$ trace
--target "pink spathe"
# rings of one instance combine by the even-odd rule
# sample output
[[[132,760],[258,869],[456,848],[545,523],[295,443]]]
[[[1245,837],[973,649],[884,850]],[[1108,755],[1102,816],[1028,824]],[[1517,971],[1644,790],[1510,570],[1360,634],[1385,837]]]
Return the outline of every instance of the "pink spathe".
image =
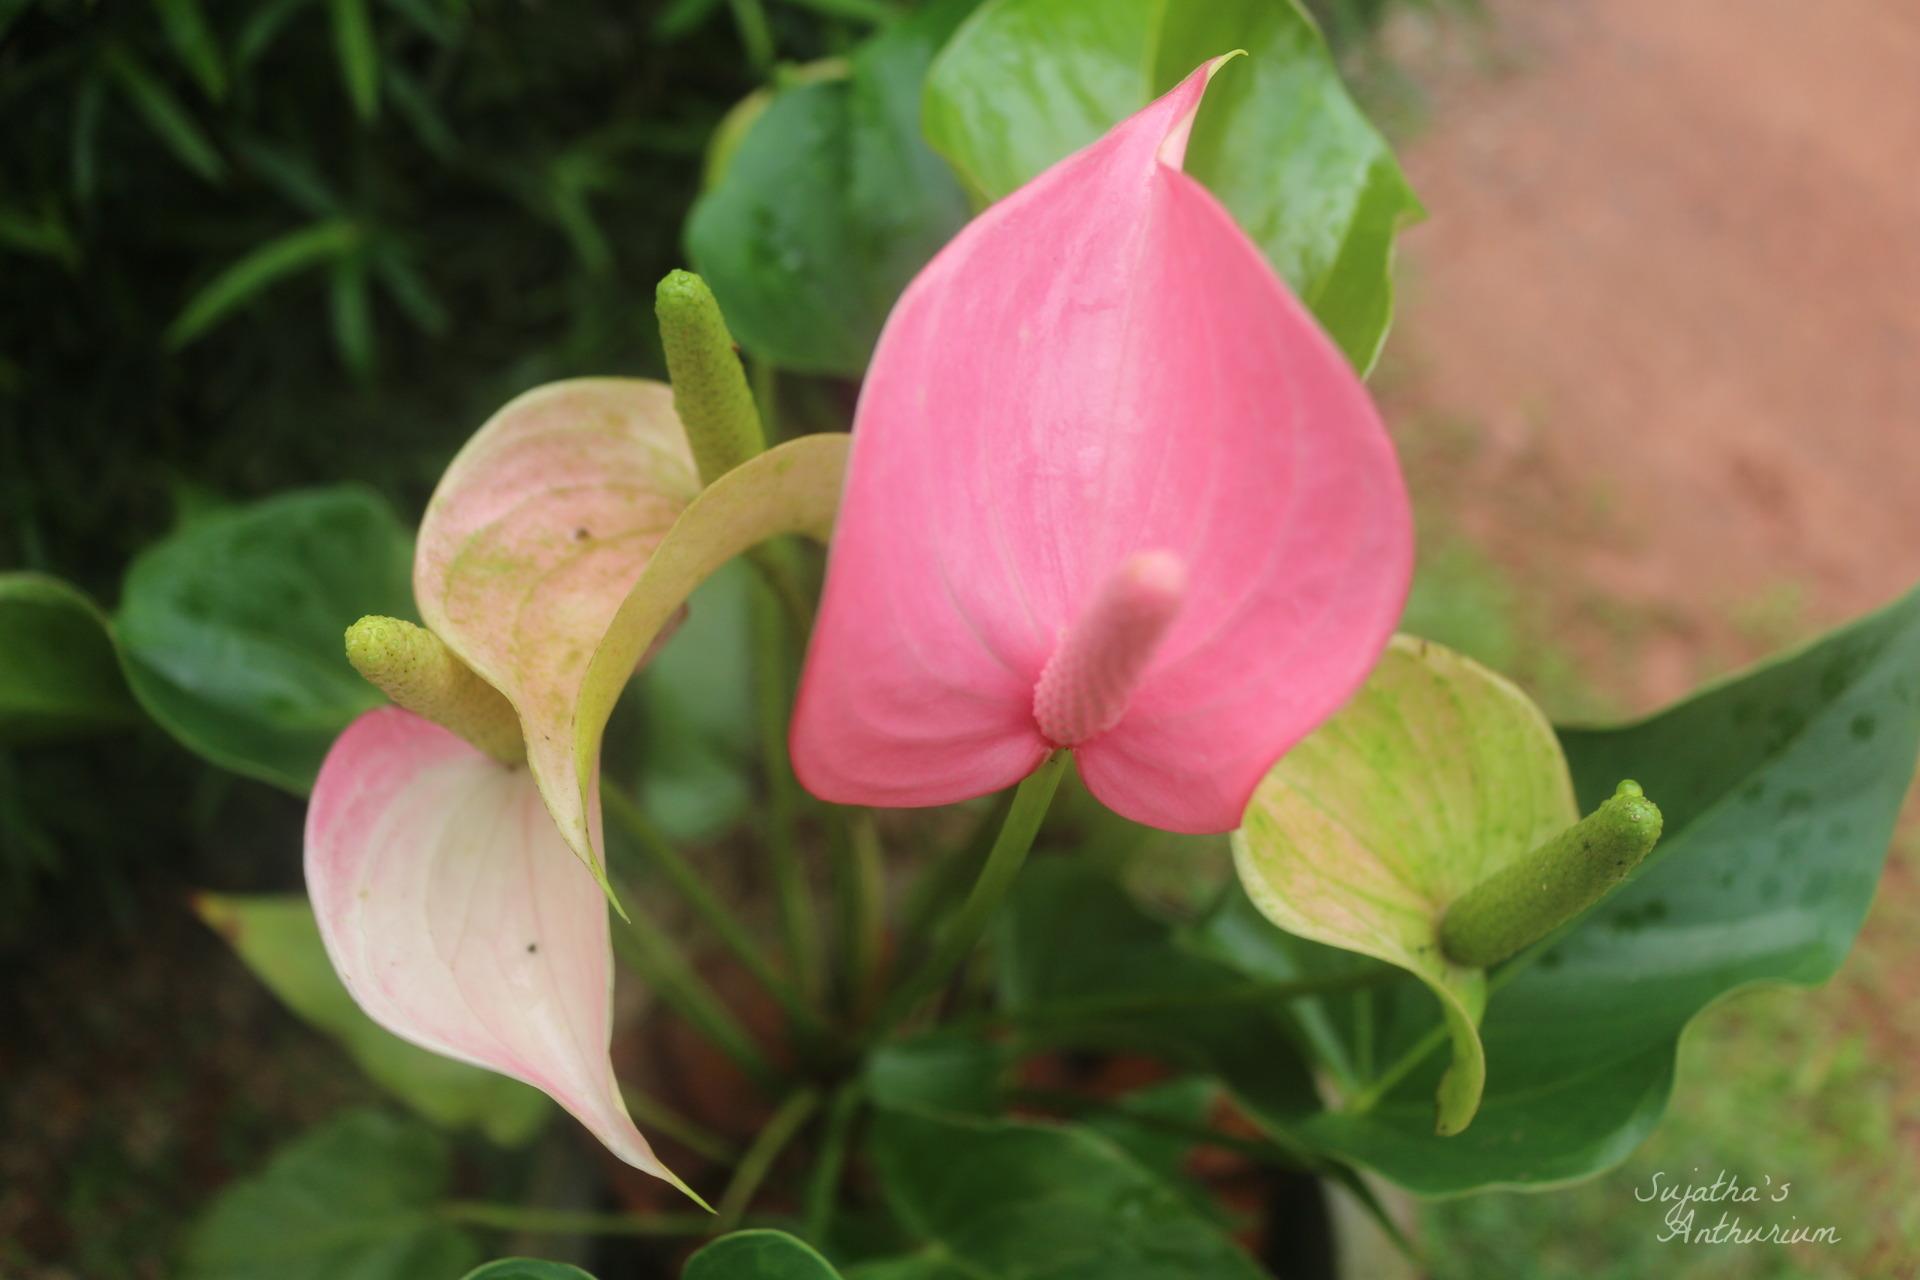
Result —
[[[894,308],[862,391],[847,482],[794,721],[791,750],[800,781],[827,801],[886,806],[933,806],[996,791],[1024,778],[1054,747],[1071,741],[1084,781],[1122,815],[1173,831],[1231,830],[1267,768],[1357,689],[1379,656],[1403,607],[1412,561],[1411,517],[1395,455],[1359,378],[1217,201],[1178,168],[1215,59],[1165,96],[985,212],[926,267]],[[1112,594],[1146,552],[1182,579],[1154,608]],[[1068,696],[1064,672],[1085,677]]]
[[[326,950],[348,991],[367,1014],[389,1031],[426,1049],[522,1080],[550,1095],[622,1160],[679,1186],[628,1117],[610,1060],[612,957],[606,902],[590,870],[573,854],[550,818],[527,769],[502,766],[455,735],[409,712],[387,707],[363,714],[336,740],[319,773],[308,814],[305,859],[307,885]]]

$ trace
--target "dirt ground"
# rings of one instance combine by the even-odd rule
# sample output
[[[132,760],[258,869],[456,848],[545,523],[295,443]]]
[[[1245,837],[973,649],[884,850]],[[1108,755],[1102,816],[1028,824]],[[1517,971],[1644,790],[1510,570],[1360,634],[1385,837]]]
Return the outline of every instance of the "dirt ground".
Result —
[[[1404,237],[1402,314],[1375,384],[1410,453],[1420,498],[1514,576],[1552,635],[1627,710],[1651,710],[1701,679],[1885,602],[1920,581],[1920,189],[1920,6],[1883,0],[1732,0],[1675,4],[1665,0],[1490,0],[1490,25],[1398,23],[1388,48],[1424,91],[1427,115],[1402,154],[1431,217]]]
[[[1400,154],[1431,215],[1403,238],[1401,314],[1374,386],[1406,458],[1425,536],[1463,538],[1507,579],[1530,638],[1561,651],[1608,711],[1649,712],[1713,677],[1877,607],[1920,583],[1920,176],[1920,6],[1883,0],[1552,0],[1488,0],[1486,26],[1403,18],[1388,29],[1388,55],[1413,84],[1419,112]],[[1834,987],[1833,1036],[1862,1035],[1883,1064],[1920,1062],[1920,1005],[1910,924],[1920,892],[1911,855],[1891,863],[1860,943]],[[1920,1152],[1920,1082],[1899,1066],[1899,1096],[1879,1123]],[[1910,796],[1902,840],[1920,848],[1920,803]]]

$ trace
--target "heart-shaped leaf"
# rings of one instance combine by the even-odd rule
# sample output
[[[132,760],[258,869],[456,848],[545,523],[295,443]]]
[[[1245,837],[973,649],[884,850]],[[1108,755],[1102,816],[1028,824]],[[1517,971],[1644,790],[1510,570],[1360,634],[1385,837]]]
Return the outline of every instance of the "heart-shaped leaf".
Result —
[[[326,955],[310,905],[303,895],[229,896],[202,894],[193,899],[199,917],[224,938],[247,967],[303,1021],[334,1038],[371,1078],[430,1121],[449,1127],[477,1126],[494,1141],[513,1146],[530,1138],[549,1113],[549,1102],[537,1091],[517,1081],[413,1046],[374,1023],[359,1009],[341,983]]]
[[[1084,1128],[946,1116],[902,1110],[881,1110],[870,1141],[884,1196],[908,1233],[961,1265],[964,1274],[989,1275],[1005,1280],[1102,1280],[1120,1276],[1149,1280],[1250,1280],[1265,1274],[1175,1189],[1106,1138]]]
[[[922,141],[919,129],[920,94],[927,65],[976,0],[939,0],[893,24],[854,52],[842,78],[808,78],[777,91],[737,140],[728,140],[718,183],[695,206],[687,227],[688,253],[723,305],[729,325],[743,346],[790,369],[856,376],[863,370],[890,306],[915,272],[966,222],[968,199],[945,165]]]
[[[1222,71],[1193,130],[1184,167],[1217,195],[1360,370],[1371,367],[1392,316],[1390,263],[1394,234],[1422,212],[1386,144],[1349,98],[1318,30],[1291,0],[1211,0],[1205,5],[1169,5],[1163,0],[988,0],[949,42],[929,72],[923,118],[928,139],[980,195],[996,200],[1139,109],[1209,58],[1239,48],[1251,55]]]
[[[339,1117],[282,1148],[263,1172],[225,1190],[192,1230],[181,1280],[345,1280],[410,1280],[461,1275],[478,1261],[479,1249],[465,1233],[445,1222],[436,1211],[449,1182],[448,1154],[443,1139],[432,1130],[376,1112],[359,1110]]]
[[[735,1232],[715,1240],[689,1258],[682,1273],[682,1280],[839,1280],[840,1273],[813,1248],[792,1235],[777,1230],[749,1230]]]
[[[595,1280],[591,1274],[569,1264],[526,1258],[508,1258],[487,1263],[468,1273],[462,1280]]]
[[[139,714],[126,688],[106,618],[87,596],[56,578],[25,572],[0,574],[0,743],[23,743],[84,734],[131,724]]]
[[[1144,1053],[1220,1077],[1249,1108],[1287,1123],[1312,1112],[1320,1104],[1283,994],[1187,944],[1171,925],[1148,914],[1085,858],[1038,860],[1025,869],[999,919],[995,951],[1000,1003],[1028,1046],[1118,1049]],[[1351,968],[1374,968],[1371,962],[1354,960]]]
[[[341,641],[345,624],[366,613],[411,615],[407,574],[412,544],[385,500],[358,485],[293,493],[200,518],[139,555],[128,572],[115,624],[131,689],[146,712],[177,740],[215,764],[303,794],[333,740],[355,716],[383,700],[348,664]]]
[[[1418,976],[1438,997],[1452,1043],[1452,1065],[1439,1088],[1437,1129],[1456,1134],[1473,1118],[1485,1081],[1485,1058],[1476,1028],[1487,1002],[1485,972],[1449,962],[1438,941],[1446,909],[1469,889],[1577,820],[1572,787],[1558,741],[1540,710],[1513,685],[1470,660],[1432,643],[1399,635],[1356,697],[1279,762],[1260,784],[1233,841],[1236,867],[1251,901],[1275,924],[1296,935],[1387,961]]]
[[[1324,1112],[1300,1125],[1297,1135],[1420,1192],[1446,1194],[1499,1185],[1541,1186],[1592,1175],[1623,1160],[1658,1124],[1671,1088],[1678,1036],[1696,1013],[1733,990],[1758,982],[1819,983],[1831,975],[1846,955],[1870,900],[1920,746],[1920,592],[1800,650],[1716,685],[1650,718],[1613,728],[1567,730],[1561,733],[1579,796],[1589,807],[1604,799],[1621,776],[1638,779],[1663,808],[1666,833],[1635,878],[1567,930],[1496,970],[1481,1032],[1489,1067],[1481,1111],[1467,1132],[1444,1140],[1431,1133],[1429,1102],[1441,1065],[1431,1054],[1369,1109]],[[1433,1027],[1401,1012],[1366,1026],[1383,1062],[1405,1061]]]

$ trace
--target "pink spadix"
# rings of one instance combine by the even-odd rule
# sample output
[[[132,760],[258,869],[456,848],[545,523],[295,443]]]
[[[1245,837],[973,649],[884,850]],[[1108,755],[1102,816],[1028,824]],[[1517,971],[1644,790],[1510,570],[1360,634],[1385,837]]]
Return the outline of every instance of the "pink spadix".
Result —
[[[1042,671],[1034,692],[1034,716],[1041,733],[1055,746],[1073,747],[1116,725],[1178,609],[1185,586],[1185,571],[1178,558],[1167,552],[1148,552],[1131,557],[1110,577],[1086,611],[1068,630]]]
[[[946,804],[1010,787],[1065,744],[1090,791],[1124,817],[1175,831],[1224,831],[1238,826],[1254,788],[1279,756],[1345,702],[1377,662],[1403,607],[1412,561],[1411,517],[1393,448],[1356,373],[1217,200],[1179,168],[1215,59],[1138,113],[987,210],[931,261],[895,304],[860,394],[847,479],[792,727],[792,758],[801,783],[830,802],[898,807]]]

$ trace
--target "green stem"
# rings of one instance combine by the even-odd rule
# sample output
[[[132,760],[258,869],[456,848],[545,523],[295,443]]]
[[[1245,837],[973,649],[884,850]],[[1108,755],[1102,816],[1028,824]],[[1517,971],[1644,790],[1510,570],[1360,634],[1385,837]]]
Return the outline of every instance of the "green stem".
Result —
[[[1340,1110],[1350,1114],[1364,1114],[1432,1053],[1450,1040],[1450,1034],[1443,1020],[1434,1025],[1378,1076],[1345,1101]],[[1494,971],[1488,979],[1487,996],[1489,1003],[1494,994],[1526,970],[1538,957],[1546,952],[1560,934],[1556,931]]]
[[[873,815],[864,809],[848,813],[844,828],[833,842],[839,920],[843,937],[844,986],[847,1010],[857,1019],[869,1010],[875,991],[884,939],[884,872],[882,851]]]
[[[1384,1095],[1403,1079],[1429,1055],[1448,1040],[1449,1033],[1445,1024],[1440,1023],[1431,1028],[1392,1064],[1346,1101],[1340,1110],[1350,1114],[1363,1114],[1373,1108]]]
[[[655,868],[659,870],[751,974],[778,1001],[796,1025],[811,1034],[825,1034],[825,1022],[773,968],[742,921],[713,892],[628,796],[613,787],[602,787],[604,809],[630,835]]]
[[[703,980],[698,977],[674,943],[637,905],[624,926],[613,934],[616,952],[647,981],[655,992],[764,1088],[772,1085],[779,1077],[761,1051]]]
[[[854,1122],[864,1099],[863,1085],[856,1080],[843,1085],[834,1096],[826,1120],[826,1131],[806,1189],[804,1204],[804,1239],[824,1240],[831,1225]]]
[[[766,1123],[742,1157],[718,1204],[713,1225],[717,1235],[732,1230],[737,1226],[775,1161],[801,1130],[819,1106],[820,1098],[816,1089],[802,1089],[789,1096]]]
[[[621,1091],[631,1118],[645,1131],[656,1132],[678,1142],[696,1154],[716,1164],[732,1166],[739,1153],[723,1138],[648,1095],[628,1087]]]
[[[902,946],[908,946],[932,933],[942,914],[962,894],[968,872],[985,858],[1011,807],[1014,794],[1010,791],[996,799],[981,813],[964,844],[944,851],[919,874],[908,889],[897,934]]]
[[[809,1002],[820,998],[819,939],[811,894],[796,843],[794,829],[800,796],[787,753],[789,690],[788,635],[781,616],[762,592],[753,597],[755,680],[759,736],[768,793],[766,840],[786,949],[796,984]]]
[[[968,897],[943,932],[933,954],[913,977],[897,989],[878,1020],[877,1031],[882,1034],[913,1011],[949,979],[974,948],[1023,865],[1070,759],[1070,753],[1059,749],[1019,785],[1005,820]]]
[[[654,1215],[611,1214],[525,1207],[487,1202],[453,1201],[438,1205],[438,1216],[450,1222],[505,1231],[519,1231],[552,1235],[588,1234],[651,1237],[700,1237],[712,1232],[714,1219],[704,1214]]]

